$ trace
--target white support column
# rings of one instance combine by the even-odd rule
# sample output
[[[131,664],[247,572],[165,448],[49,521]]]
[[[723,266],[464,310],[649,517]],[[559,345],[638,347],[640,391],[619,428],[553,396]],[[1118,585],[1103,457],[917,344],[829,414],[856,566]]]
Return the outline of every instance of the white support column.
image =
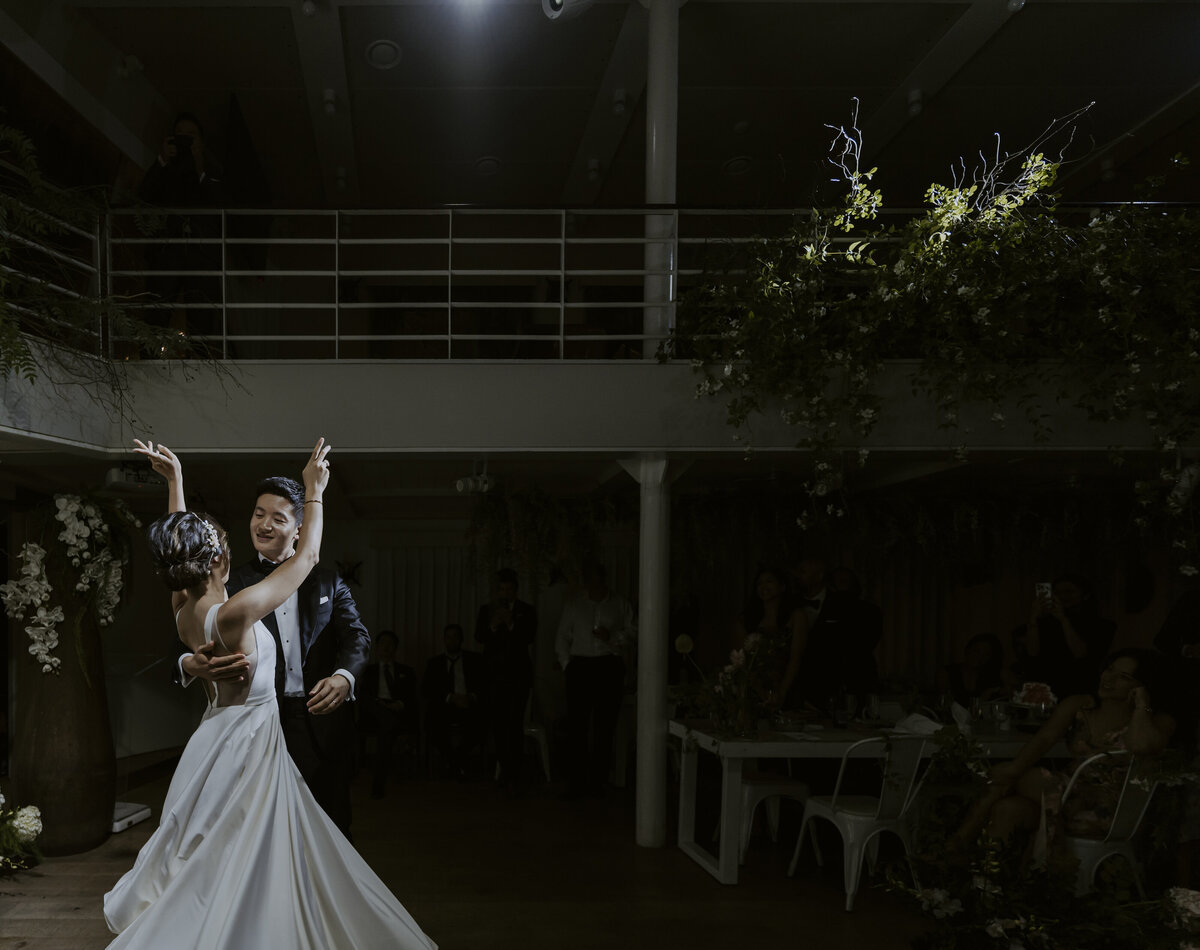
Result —
[[[674,205],[676,201],[676,181],[678,130],[678,49],[680,0],[642,0],[649,10],[648,62],[646,96],[646,204],[651,205]],[[673,212],[646,215],[645,231],[646,241],[645,252],[644,311],[643,332],[648,336],[665,336],[673,324],[673,303],[675,291],[675,216]],[[643,356],[653,358],[659,341],[647,340],[643,348]]]
[[[622,467],[640,483],[639,599],[637,672],[637,708],[636,843],[645,847],[663,847],[666,841],[667,747],[667,695],[669,580],[670,496],[666,458],[660,454],[621,461]]]

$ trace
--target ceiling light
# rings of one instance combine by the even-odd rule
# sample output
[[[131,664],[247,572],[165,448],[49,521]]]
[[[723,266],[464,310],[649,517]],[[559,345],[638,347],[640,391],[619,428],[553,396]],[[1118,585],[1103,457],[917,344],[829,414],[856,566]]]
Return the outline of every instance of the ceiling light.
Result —
[[[621,115],[625,112],[626,106],[626,92],[624,88],[614,89],[612,101],[612,110],[614,115]]]
[[[542,10],[546,17],[552,20],[569,19],[582,14],[587,8],[591,6],[592,0],[541,0]]]
[[[318,8],[317,3],[312,0],[304,0],[301,4],[301,10],[304,15],[308,17],[314,17],[318,12]]]
[[[326,88],[323,92],[323,98],[324,110],[326,114],[331,116],[335,114],[336,110],[336,94],[334,89],[330,88]]]
[[[911,117],[917,117],[923,110],[923,96],[921,88],[914,88],[909,90],[907,97],[908,109],[908,115]]]
[[[474,170],[477,175],[481,177],[488,177],[496,175],[501,169],[501,161],[498,157],[492,156],[482,156],[474,162]]]
[[[368,44],[365,55],[369,65],[380,70],[386,70],[394,67],[401,61],[401,51],[399,46],[393,41],[385,39],[378,39]]]
[[[753,164],[753,160],[751,156],[745,155],[739,155],[729,159],[723,164],[722,169],[723,174],[730,177],[735,177],[742,176],[749,172]]]
[[[1008,0],[1006,5],[1009,12],[1014,13],[1019,12],[1025,5],[1025,0]]]

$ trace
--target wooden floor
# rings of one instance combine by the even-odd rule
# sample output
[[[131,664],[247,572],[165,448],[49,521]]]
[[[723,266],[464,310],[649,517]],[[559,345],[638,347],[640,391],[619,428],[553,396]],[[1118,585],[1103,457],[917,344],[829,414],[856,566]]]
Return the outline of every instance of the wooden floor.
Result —
[[[619,947],[623,950],[781,948],[904,948],[927,924],[895,896],[864,884],[852,913],[845,913],[835,838],[825,839],[828,865],[822,872],[808,856],[794,880],[784,874],[795,832],[778,845],[756,837],[738,886],[722,886],[672,845],[662,849],[642,849],[634,843],[632,793],[613,789],[608,800],[559,801],[552,786],[540,786],[518,799],[506,799],[489,784],[411,779],[395,783],[383,800],[369,798],[369,778],[363,773],[354,786],[355,837],[359,850],[442,950],[584,950]],[[110,838],[103,846],[82,855],[49,859],[36,869],[0,881],[0,948],[31,950],[91,950],[105,947],[112,938],[102,918],[102,896],[128,868],[156,825],[169,777],[161,768],[158,775],[120,794],[120,799],[152,805],[154,818]]]

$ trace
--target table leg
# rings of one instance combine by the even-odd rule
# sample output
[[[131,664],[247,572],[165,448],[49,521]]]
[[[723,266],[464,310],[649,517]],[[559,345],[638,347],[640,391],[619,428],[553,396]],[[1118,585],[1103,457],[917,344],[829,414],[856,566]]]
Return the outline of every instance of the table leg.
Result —
[[[736,884],[738,880],[742,818],[742,788],[743,758],[726,757],[722,760],[722,785],[721,830],[718,851],[718,869],[717,878],[721,883]]]
[[[680,772],[680,785],[678,819],[678,845],[686,851],[695,841],[695,816],[696,806],[698,750],[695,744],[685,741],[681,743]]]

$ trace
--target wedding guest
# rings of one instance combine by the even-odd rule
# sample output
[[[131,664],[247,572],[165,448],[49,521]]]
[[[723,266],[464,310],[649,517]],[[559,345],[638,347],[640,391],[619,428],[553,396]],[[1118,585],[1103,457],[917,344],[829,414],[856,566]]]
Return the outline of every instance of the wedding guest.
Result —
[[[798,694],[804,701],[832,715],[845,695],[851,693],[863,683],[863,653],[871,635],[861,629],[867,615],[859,610],[858,603],[848,594],[833,590],[827,585],[827,566],[823,558],[809,555],[799,559],[792,568],[792,578],[797,588],[796,604],[801,607],[808,622],[807,643],[798,678]]]
[[[416,699],[416,674],[412,667],[397,661],[399,639],[392,630],[384,630],[377,635],[375,643],[375,661],[367,666],[362,679],[358,708],[360,732],[376,734],[376,753],[373,765],[372,798],[383,797],[387,780],[394,768],[398,757],[398,748],[406,741],[412,741],[417,732],[418,710]]]
[[[634,642],[635,627],[632,607],[626,599],[609,588],[605,569],[599,563],[591,563],[584,568],[584,592],[564,606],[558,628],[555,646],[559,668],[564,672],[569,740],[571,755],[569,785],[562,798],[569,800],[602,795],[612,759],[613,738],[624,693],[625,664],[623,649]]]
[[[147,289],[165,302],[189,304],[220,300],[219,282],[216,278],[193,275],[191,271],[220,269],[220,245],[200,243],[201,238],[220,238],[219,218],[213,215],[179,213],[174,211],[161,221],[157,235],[169,239],[163,243],[146,245],[147,267],[152,272],[147,279]],[[184,112],[177,116],[171,133],[164,138],[157,158],[145,172],[137,190],[137,196],[148,204],[170,209],[188,209],[221,208],[227,204],[224,188],[211,169],[205,146],[203,129],[194,114]],[[172,315],[172,327],[181,330],[188,330],[187,313],[181,308]]]
[[[510,795],[518,792],[522,777],[525,713],[532,687],[533,675],[530,648],[536,636],[537,616],[533,606],[517,598],[518,580],[516,572],[508,567],[496,572],[495,595],[491,603],[481,606],[477,618],[474,639],[484,646],[484,655],[489,665],[489,710],[500,773],[500,781]]]
[[[848,680],[847,690],[862,699],[868,694],[880,692],[880,681],[876,651],[883,635],[883,616],[880,607],[865,598],[861,582],[856,572],[849,567],[841,566],[831,572],[831,586],[838,595],[847,599],[846,609],[849,616],[847,628],[849,634],[846,638]]]
[[[1035,681],[1048,683],[1058,697],[1084,692],[1093,688],[1104,657],[1111,647],[1115,632],[1115,624],[1099,616],[1091,582],[1079,574],[1063,574],[1053,582],[1051,597],[1036,595],[1031,605],[1029,618],[1024,627],[1024,650],[1028,658],[1028,671]]]
[[[1003,678],[1003,648],[999,638],[992,634],[979,634],[969,639],[964,648],[962,661],[949,664],[939,670],[937,684],[939,693],[949,696],[960,705],[969,710],[974,699],[990,700],[1003,696],[1006,691]]]
[[[422,683],[422,693],[425,704],[426,730],[431,746],[438,752],[443,776],[464,780],[469,777],[467,765],[468,757],[482,748],[484,725],[484,710],[481,700],[486,694],[486,674],[483,658],[478,654],[463,649],[464,633],[460,624],[450,623],[443,630],[444,653],[428,659]]]
[[[1008,841],[1018,830],[1031,831],[1042,826],[1043,808],[1050,842],[1035,843],[1035,848],[1052,844],[1054,835],[1061,831],[1075,835],[1103,835],[1107,830],[1124,781],[1124,762],[1089,769],[1063,808],[1061,796],[1077,765],[1098,752],[1124,750],[1140,757],[1162,752],[1176,731],[1176,719],[1173,713],[1177,699],[1171,688],[1169,671],[1161,654],[1151,650],[1131,648],[1114,652],[1100,676],[1094,692],[1072,695],[1059,702],[1047,723],[1027,742],[1015,760],[992,767],[989,786],[950,841],[951,850],[962,850],[984,827],[992,838]],[[1060,739],[1065,742],[1073,760],[1065,771],[1052,771],[1038,763]]]
[[[348,586],[335,570],[318,564],[282,604],[264,616],[263,622],[275,641],[275,692],[288,751],[312,793],[344,835],[350,838],[351,811],[350,784],[353,776],[354,714],[349,704],[355,700],[355,684],[366,666],[372,644]],[[230,596],[257,583],[293,556],[305,515],[304,487],[293,479],[277,475],[259,482],[249,526],[255,558],[231,571],[225,584]],[[196,678],[212,682],[239,678],[249,666],[242,655],[216,656],[211,642],[192,652],[173,643],[173,662],[178,682],[187,687]]]
[[[804,610],[790,600],[782,572],[768,567],[759,570],[754,579],[753,593],[735,630],[735,646],[741,648],[750,634],[758,634],[761,638],[760,650],[764,651],[763,668],[772,670],[773,686],[767,703],[776,707],[794,709],[803,706],[803,699],[795,688],[807,642],[808,624]]]

